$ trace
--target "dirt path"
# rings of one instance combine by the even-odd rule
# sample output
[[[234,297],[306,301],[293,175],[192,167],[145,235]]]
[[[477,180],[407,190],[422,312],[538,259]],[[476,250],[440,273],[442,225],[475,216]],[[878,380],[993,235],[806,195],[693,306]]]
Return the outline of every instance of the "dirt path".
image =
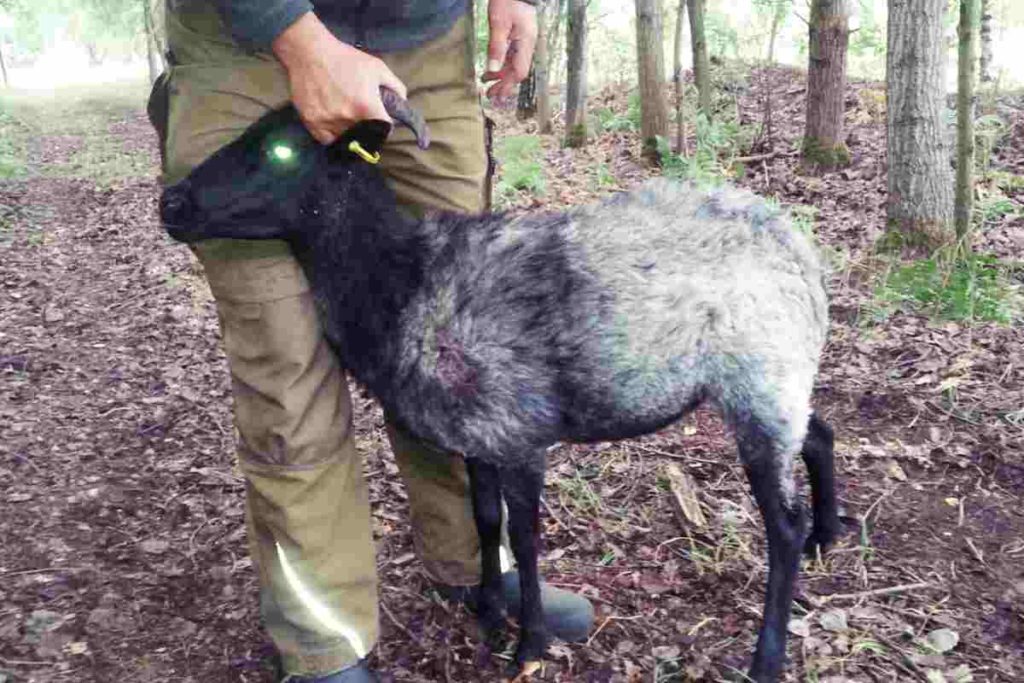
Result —
[[[97,141],[81,133],[62,131],[33,141],[28,177],[0,182],[0,681],[225,681],[270,681],[269,646],[258,624],[254,576],[245,548],[241,480],[233,469],[228,377],[218,345],[216,315],[188,251],[164,238],[155,223],[155,162],[152,136],[139,109],[110,112],[97,136],[117,143],[109,156],[81,154]],[[1021,328],[954,325],[900,312],[878,325],[866,319],[867,280],[857,264],[879,216],[878,125],[869,121],[858,130],[853,177],[801,177],[790,158],[775,159],[743,181],[790,201],[809,201],[819,207],[818,231],[826,245],[851,257],[832,282],[834,326],[818,390],[819,409],[838,426],[842,496],[851,532],[831,555],[805,565],[791,639],[789,680],[872,681],[947,680],[1024,681],[1024,540],[1022,428],[1011,416],[1024,407]],[[755,637],[765,573],[763,534],[730,442],[711,413],[702,412],[653,438],[617,444],[555,450],[546,498],[546,577],[585,593],[598,605],[598,631],[586,645],[555,644],[542,681],[718,680],[743,665]],[[358,442],[371,484],[384,610],[377,657],[393,681],[497,681],[504,661],[481,652],[473,619],[432,594],[412,554],[403,493],[383,437],[381,416],[368,400],[358,399]],[[631,136],[611,133],[580,155],[545,144],[545,162],[555,175],[541,204],[579,200],[570,187],[599,162],[635,181],[646,173],[634,163]],[[671,511],[665,467],[675,463],[697,480],[708,527],[681,524]],[[119,154],[135,154],[128,180],[105,164],[107,189],[53,168],[98,167]],[[779,105],[783,121],[801,109],[798,95]],[[1006,152],[1008,165],[1024,159],[1024,134],[1017,153]],[[785,141],[800,135],[796,124],[780,125]],[[503,131],[529,132],[502,114]],[[607,96],[608,106],[625,110],[624,97]],[[1012,239],[1013,225],[989,240]]]

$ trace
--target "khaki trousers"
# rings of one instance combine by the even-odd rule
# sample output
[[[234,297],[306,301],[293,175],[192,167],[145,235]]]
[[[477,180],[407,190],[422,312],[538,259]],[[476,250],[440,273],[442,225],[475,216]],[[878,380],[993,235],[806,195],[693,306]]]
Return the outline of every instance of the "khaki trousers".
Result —
[[[353,439],[351,402],[345,376],[324,339],[305,277],[283,241],[211,240],[195,248],[216,300],[233,386],[239,464],[246,480],[248,533],[261,588],[261,614],[290,674],[325,674],[347,667],[370,652],[378,636],[376,578],[367,489]],[[247,52],[232,42],[208,0],[171,0],[166,26],[173,67],[151,97],[151,116],[162,135],[165,181],[175,182],[263,114],[290,99],[286,74],[273,56]],[[476,213],[483,210],[487,168],[484,121],[474,80],[472,20],[464,16],[446,35],[411,51],[379,55],[408,87],[410,102],[425,114],[433,137],[429,151],[419,150],[410,131],[396,128],[382,154],[381,166],[403,204]],[[479,583],[479,550],[463,460],[438,451],[390,428],[388,433],[409,495],[415,548],[429,575],[452,586]]]

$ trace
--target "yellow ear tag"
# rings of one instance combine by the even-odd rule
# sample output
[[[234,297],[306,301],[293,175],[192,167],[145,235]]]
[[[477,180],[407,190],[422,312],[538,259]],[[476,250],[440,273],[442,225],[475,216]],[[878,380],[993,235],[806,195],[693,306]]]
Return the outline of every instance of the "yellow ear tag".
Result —
[[[356,140],[352,140],[348,146],[348,150],[360,156],[362,159],[371,164],[376,164],[380,161],[380,156],[379,152],[370,153]]]

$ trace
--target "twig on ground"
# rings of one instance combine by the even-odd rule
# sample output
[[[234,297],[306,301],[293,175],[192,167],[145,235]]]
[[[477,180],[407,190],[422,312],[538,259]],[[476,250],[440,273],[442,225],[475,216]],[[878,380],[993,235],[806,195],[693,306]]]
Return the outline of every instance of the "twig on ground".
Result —
[[[869,597],[876,597],[897,594],[925,588],[929,588],[935,585],[930,582],[918,582],[920,583],[903,584],[884,588],[874,589],[852,593],[827,595],[820,598],[823,603],[833,602],[839,600],[857,600]]]

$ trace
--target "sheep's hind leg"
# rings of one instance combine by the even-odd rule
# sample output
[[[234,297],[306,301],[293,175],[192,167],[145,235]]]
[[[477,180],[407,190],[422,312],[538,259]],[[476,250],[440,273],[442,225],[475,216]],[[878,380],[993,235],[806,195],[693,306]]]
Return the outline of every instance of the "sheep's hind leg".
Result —
[[[477,617],[484,634],[485,641],[490,648],[498,649],[501,644],[504,623],[504,602],[500,562],[502,512],[500,476],[497,468],[474,459],[467,459],[466,465],[470,483],[474,517],[481,546],[481,582],[477,599]]]
[[[501,480],[509,515],[509,534],[513,552],[518,565],[521,593],[521,607],[519,616],[520,638],[516,655],[516,664],[521,668],[541,660],[546,649],[548,638],[541,600],[538,560],[540,534],[539,510],[544,478],[544,453],[540,451],[532,461],[519,466],[501,469]]]
[[[808,430],[801,453],[808,471],[811,487],[813,511],[813,524],[811,533],[804,545],[804,552],[813,556],[819,546],[824,551],[833,543],[840,531],[835,484],[834,454],[833,450],[834,440],[833,431],[830,426],[814,413],[809,419]]]
[[[749,677],[758,683],[770,683],[778,680],[785,662],[786,631],[805,533],[805,518],[801,507],[793,494],[792,472],[781,445],[762,429],[741,429],[739,440],[740,455],[746,469],[755,499],[762,514],[767,535],[769,569],[763,618]]]

